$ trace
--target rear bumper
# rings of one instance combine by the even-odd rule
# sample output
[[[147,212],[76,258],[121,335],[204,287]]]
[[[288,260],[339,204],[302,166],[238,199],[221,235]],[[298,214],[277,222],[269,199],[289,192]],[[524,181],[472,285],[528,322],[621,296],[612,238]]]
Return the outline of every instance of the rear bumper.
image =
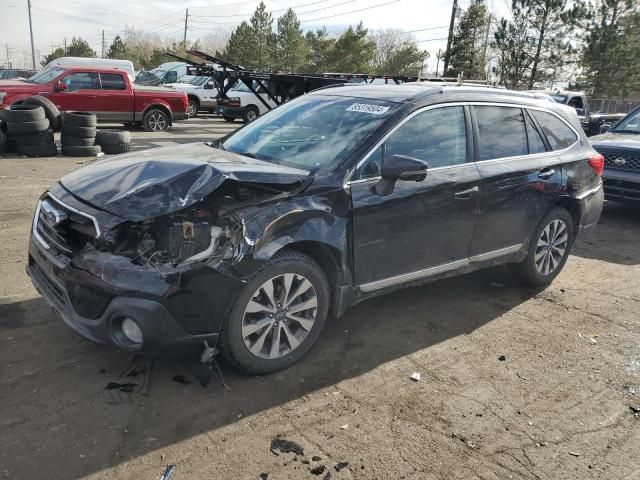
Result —
[[[628,171],[616,169],[611,169],[605,168],[603,176],[605,197],[612,200],[640,202],[640,171]]]
[[[188,113],[174,112],[173,115],[173,120],[179,121],[182,120],[186,120],[188,117]]]
[[[244,114],[245,107],[238,107],[220,106],[216,106],[215,113],[224,116],[238,118],[242,118]]]
[[[602,183],[601,181],[596,187],[587,190],[576,196],[576,200],[579,202],[580,208],[580,218],[578,231],[576,233],[576,238],[582,233],[594,228],[597,224],[602,213],[604,201],[604,193]]]

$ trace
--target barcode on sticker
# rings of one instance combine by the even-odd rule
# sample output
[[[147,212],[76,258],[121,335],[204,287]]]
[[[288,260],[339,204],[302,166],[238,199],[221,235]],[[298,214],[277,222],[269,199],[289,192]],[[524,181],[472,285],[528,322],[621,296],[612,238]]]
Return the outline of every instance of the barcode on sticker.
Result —
[[[382,106],[369,104],[355,103],[346,109],[346,111],[361,112],[368,113],[376,115],[381,115],[389,110],[389,106]]]

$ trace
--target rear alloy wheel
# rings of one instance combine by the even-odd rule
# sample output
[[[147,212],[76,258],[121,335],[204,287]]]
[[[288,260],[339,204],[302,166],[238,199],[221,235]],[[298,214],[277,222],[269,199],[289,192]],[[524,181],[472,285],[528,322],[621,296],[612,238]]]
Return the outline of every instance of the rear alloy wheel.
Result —
[[[259,111],[258,111],[257,107],[253,106],[254,105],[250,105],[245,108],[245,109],[243,113],[243,119],[244,123],[249,123],[257,119],[259,115]]]
[[[512,272],[525,284],[535,286],[541,286],[549,284],[561,271],[568,258],[574,240],[573,220],[568,211],[563,208],[553,208],[542,220],[538,225],[531,238],[527,257],[520,263],[511,265]]]
[[[145,115],[143,121],[143,126],[146,131],[153,132],[158,132],[167,130],[169,126],[170,121],[168,115],[163,111],[159,109],[150,109]]]
[[[221,334],[220,347],[225,359],[239,370],[254,374],[266,374],[286,368],[297,361],[309,350],[323,328],[328,312],[329,290],[326,278],[319,266],[310,257],[294,251],[285,251],[278,254],[249,280],[223,325]]]
[[[199,110],[199,106],[198,102],[192,99],[189,99],[187,114],[188,112],[188,118],[193,118],[197,116]]]

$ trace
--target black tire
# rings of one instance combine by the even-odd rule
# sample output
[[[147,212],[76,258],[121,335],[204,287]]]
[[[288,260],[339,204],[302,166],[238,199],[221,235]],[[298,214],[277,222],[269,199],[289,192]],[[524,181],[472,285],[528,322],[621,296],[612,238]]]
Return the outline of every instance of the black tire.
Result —
[[[8,131],[13,134],[27,134],[45,131],[50,128],[50,122],[46,118],[44,119],[38,120],[30,122],[7,122]]]
[[[527,256],[522,262],[510,265],[511,271],[516,278],[525,285],[534,286],[543,286],[551,283],[563,268],[570,254],[574,239],[574,227],[572,215],[566,209],[559,207],[555,207],[547,213],[539,223],[532,235]],[[538,244],[544,241],[543,234],[548,226],[550,226],[557,220],[562,222],[566,229],[566,246],[565,244],[562,258],[555,265],[554,260],[550,260],[549,265],[554,265],[553,270],[548,273],[544,272],[544,257],[549,257],[545,252],[547,248]],[[536,263],[538,258],[543,258],[542,271],[539,270],[540,265]],[[543,257],[539,257],[542,253]]]
[[[120,154],[130,152],[132,151],[132,143],[124,143],[122,144],[105,144],[101,146],[103,153],[108,154]]]
[[[6,120],[12,122],[32,122],[46,119],[45,113],[43,108],[39,106],[26,104],[12,104],[9,110],[6,111],[5,116]]]
[[[108,145],[115,145],[131,143],[131,133],[127,131],[121,130],[97,130],[95,140],[96,144],[101,146]]]
[[[96,127],[97,123],[96,115],[92,113],[88,112],[65,112],[63,116],[63,125],[67,125],[79,127]]]
[[[76,146],[87,147],[95,145],[95,137],[78,137],[71,135],[67,134],[63,134],[61,137],[61,142],[62,146],[68,146],[72,147]]]
[[[61,126],[61,115],[59,110],[54,103],[45,97],[38,95],[22,100],[23,104],[36,105],[41,106],[44,110],[46,117],[50,121],[50,126],[54,131],[54,132],[59,130]]]
[[[193,118],[197,117],[199,109],[199,103],[196,99],[189,98],[188,101],[188,118]]]
[[[227,116],[223,116],[223,119],[228,122],[230,122],[230,123],[235,121],[236,119],[235,117]]]
[[[49,144],[39,145],[19,145],[18,143],[17,150],[18,154],[30,157],[47,157],[56,156],[58,152],[57,147],[53,142]]]
[[[254,120],[258,118],[260,114],[258,109],[257,107],[253,105],[248,105],[250,106],[245,107],[243,114],[243,119],[244,123],[249,123]]]
[[[142,125],[145,131],[150,132],[154,132],[165,131],[169,128],[170,124],[170,119],[168,115],[164,110],[157,108],[151,108],[145,113],[143,118]]]
[[[2,154],[6,152],[8,147],[8,138],[7,134],[5,130],[5,125],[3,120],[0,120],[0,154]]]
[[[62,135],[70,135],[76,137],[86,138],[90,138],[95,139],[97,131],[96,127],[82,127],[78,126],[70,125],[63,123],[62,130]]]
[[[273,256],[271,260],[259,269],[249,278],[247,283],[226,316],[221,328],[219,345],[222,355],[229,364],[236,369],[251,374],[266,374],[287,368],[305,355],[318,337],[325,323],[328,314],[330,299],[329,287],[325,274],[315,261],[309,257],[296,251],[284,250]],[[317,303],[315,310],[315,320],[310,329],[299,345],[290,352],[275,359],[267,359],[259,357],[250,352],[242,337],[242,325],[246,308],[249,302],[262,285],[270,279],[288,273],[292,273],[306,278],[311,284],[316,295]],[[265,338],[270,335],[271,327],[266,326],[264,332]]]
[[[75,157],[80,157],[97,156],[101,151],[101,146],[66,146],[62,145],[62,153],[65,155]]]
[[[25,134],[15,134],[15,141],[18,146],[45,145],[54,143],[54,136],[53,131],[51,129],[40,132]]]

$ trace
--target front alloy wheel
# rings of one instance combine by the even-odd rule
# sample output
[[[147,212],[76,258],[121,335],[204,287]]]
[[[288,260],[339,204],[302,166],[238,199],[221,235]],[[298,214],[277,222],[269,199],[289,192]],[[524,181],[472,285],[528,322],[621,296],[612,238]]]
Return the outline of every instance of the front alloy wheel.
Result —
[[[222,325],[218,344],[222,355],[230,365],[244,372],[254,374],[266,374],[286,368],[296,362],[310,349],[322,330],[328,313],[330,300],[329,286],[324,272],[312,258],[297,251],[283,250],[274,255],[268,262],[250,276]]]
[[[271,359],[279,358],[293,351],[300,346],[312,329],[316,319],[318,300],[314,287],[308,279],[303,276],[292,273],[288,273],[272,278],[266,282],[255,292],[244,311],[242,327],[242,334],[245,345],[252,354],[260,358]]]

